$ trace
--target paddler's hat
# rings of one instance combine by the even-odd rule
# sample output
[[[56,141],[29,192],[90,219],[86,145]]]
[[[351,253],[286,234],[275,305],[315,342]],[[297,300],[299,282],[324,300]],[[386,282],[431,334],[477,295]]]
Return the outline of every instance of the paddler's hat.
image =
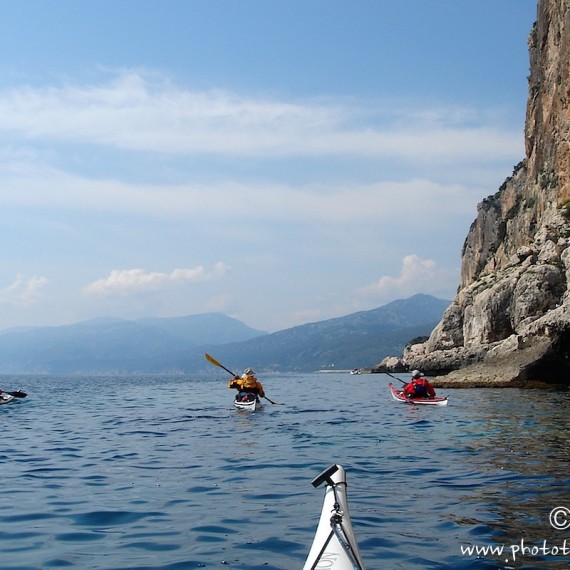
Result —
[[[254,370],[250,368],[247,368],[244,372],[245,375],[250,376],[254,376],[255,374]]]
[[[412,378],[418,378],[422,376],[422,373],[418,370],[413,370],[412,373]]]

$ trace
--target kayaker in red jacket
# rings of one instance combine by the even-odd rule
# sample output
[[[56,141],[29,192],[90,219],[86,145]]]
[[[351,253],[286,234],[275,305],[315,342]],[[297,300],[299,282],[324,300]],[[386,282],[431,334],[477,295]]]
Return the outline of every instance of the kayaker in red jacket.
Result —
[[[411,382],[406,385],[403,390],[403,394],[408,398],[431,398],[435,397],[436,393],[433,387],[428,380],[423,377],[421,372],[415,369],[412,373],[412,377]]]

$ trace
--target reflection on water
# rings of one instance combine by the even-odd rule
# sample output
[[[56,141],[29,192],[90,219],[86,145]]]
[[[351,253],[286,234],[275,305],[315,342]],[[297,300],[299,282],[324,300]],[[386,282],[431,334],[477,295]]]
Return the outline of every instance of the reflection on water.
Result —
[[[393,402],[383,375],[270,375],[262,380],[270,396],[287,405],[266,404],[256,413],[234,410],[225,377],[4,378],[3,389],[25,388],[29,398],[0,408],[3,436],[0,446],[1,479],[0,544],[3,570],[58,567],[100,569],[179,569],[227,567],[247,569],[288,570],[301,567],[313,537],[322,502],[322,489],[314,490],[309,481],[332,462],[342,463],[347,470],[350,511],[360,547],[369,568],[411,569],[524,568],[567,568],[570,556],[530,554],[513,559],[512,552],[469,554],[462,547],[562,542],[570,531],[552,528],[549,514],[556,506],[570,507],[568,393],[503,389],[441,390],[451,396],[448,408],[423,408]]]
[[[520,392],[508,390],[504,397],[500,390],[481,404],[479,422],[484,432],[474,435],[470,444],[473,454],[472,458],[479,472],[489,474],[500,481],[502,473],[504,483],[480,489],[476,496],[477,502],[488,507],[485,516],[496,542],[520,546],[523,540],[526,547],[546,542],[552,547],[561,546],[570,533],[552,527],[549,521],[550,512],[560,505],[570,509],[570,482],[568,466],[570,443],[570,430],[568,423],[569,398],[567,393],[547,393],[539,391]],[[547,568],[553,567],[567,568],[570,557],[570,542],[567,556],[530,556],[536,567]],[[477,422],[473,422],[463,430],[467,434],[475,428]]]

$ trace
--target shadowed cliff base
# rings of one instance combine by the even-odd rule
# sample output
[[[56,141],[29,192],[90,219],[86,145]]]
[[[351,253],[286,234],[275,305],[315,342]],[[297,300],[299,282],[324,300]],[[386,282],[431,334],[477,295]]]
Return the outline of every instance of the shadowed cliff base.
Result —
[[[530,387],[537,388],[567,385],[570,374],[570,362],[567,349],[563,351],[558,343],[565,343],[566,348],[570,339],[570,334],[566,333],[565,337],[560,337],[555,344],[547,339],[537,339],[535,343],[521,348],[514,352],[493,358],[487,361],[478,362],[461,369],[452,371],[447,374],[435,376],[432,380],[435,387]]]

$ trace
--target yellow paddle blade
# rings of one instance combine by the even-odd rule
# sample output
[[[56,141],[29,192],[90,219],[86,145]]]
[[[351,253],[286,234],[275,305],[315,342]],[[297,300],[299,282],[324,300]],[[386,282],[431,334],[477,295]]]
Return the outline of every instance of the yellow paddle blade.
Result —
[[[224,366],[207,353],[204,354],[205,358],[214,365],[223,369],[234,376],[237,376],[233,372]]]
[[[206,353],[204,355],[207,360],[216,366],[222,368],[222,365],[210,355]]]

